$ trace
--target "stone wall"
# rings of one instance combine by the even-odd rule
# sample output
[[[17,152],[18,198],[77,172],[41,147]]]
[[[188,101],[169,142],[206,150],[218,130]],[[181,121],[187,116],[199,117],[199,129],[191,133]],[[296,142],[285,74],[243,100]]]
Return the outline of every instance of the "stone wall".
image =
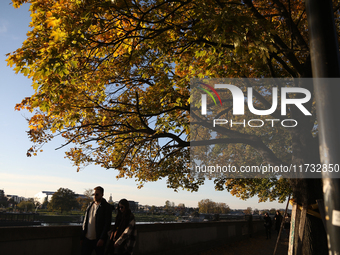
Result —
[[[0,227],[0,255],[55,255],[59,254],[68,255],[80,254],[79,249],[81,226],[67,226],[39,227]]]
[[[207,250],[223,244],[230,243],[250,237],[250,230],[254,234],[262,234],[264,229],[262,221],[253,221],[252,227],[250,227],[247,221],[222,222],[185,223],[151,224],[137,225],[137,240],[134,255],[166,255],[174,254],[178,255],[185,254],[194,254],[200,251]],[[80,226],[53,226],[49,227],[4,227],[0,228],[0,255],[75,255],[79,254],[79,238],[81,230]]]

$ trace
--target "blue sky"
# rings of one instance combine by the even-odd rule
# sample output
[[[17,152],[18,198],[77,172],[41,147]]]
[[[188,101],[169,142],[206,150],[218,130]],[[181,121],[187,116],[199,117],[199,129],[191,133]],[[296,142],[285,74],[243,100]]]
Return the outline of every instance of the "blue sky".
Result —
[[[136,182],[132,179],[123,179],[117,180],[115,171],[102,169],[98,166],[89,166],[78,173],[69,160],[64,158],[64,150],[54,150],[61,145],[62,140],[55,140],[43,147],[44,152],[30,158],[26,157],[26,151],[31,145],[26,133],[28,129],[25,117],[29,116],[29,112],[19,112],[14,110],[14,105],[33,93],[30,80],[20,74],[15,74],[13,70],[7,66],[5,54],[16,50],[26,38],[26,33],[29,29],[30,18],[27,3],[19,9],[14,9],[8,0],[0,0],[0,74],[1,80],[0,109],[0,135],[2,133],[0,151],[0,189],[4,189],[5,194],[32,197],[40,191],[55,191],[61,187],[70,189],[77,193],[82,194],[85,190],[99,185],[104,187],[105,191],[104,197],[108,198],[111,193],[114,201],[124,198],[137,201],[141,204],[162,206],[167,199],[176,204],[183,203],[187,206],[196,207],[199,201],[207,198],[217,202],[224,202],[232,209],[240,209],[248,207],[262,209],[285,208],[286,204],[280,204],[276,202],[259,203],[257,198],[244,201],[232,196],[226,191],[215,191],[212,181],[207,181],[198,192],[182,191],[175,192],[171,189],[166,188],[166,180],[148,183],[141,189],[137,189]]]

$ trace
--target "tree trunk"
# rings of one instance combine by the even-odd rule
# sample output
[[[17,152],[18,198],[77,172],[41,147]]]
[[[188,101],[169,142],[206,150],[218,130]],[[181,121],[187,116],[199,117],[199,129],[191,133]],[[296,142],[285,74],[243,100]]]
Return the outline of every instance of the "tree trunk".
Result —
[[[327,255],[328,253],[326,232],[321,219],[318,218],[307,213],[303,234],[302,247],[300,252],[297,251],[296,247],[294,247],[294,255]],[[293,189],[293,195],[296,202],[300,205],[305,203],[308,205],[315,204],[317,199],[322,198],[322,179],[291,179],[291,185]],[[293,238],[298,238],[298,230]],[[298,226],[295,227],[298,229]]]
[[[292,130],[293,152],[292,163],[296,165],[302,165],[306,163],[310,164],[312,163],[316,164],[320,163],[318,141],[317,137],[312,137],[310,130],[311,123],[309,123],[307,118],[300,116],[296,116],[300,121],[297,129]],[[294,254],[297,255],[303,254],[304,255],[328,255],[327,239],[326,232],[322,220],[307,213],[304,229],[301,250],[294,249]],[[293,190],[293,197],[296,203],[300,205],[306,204],[307,205],[316,204],[316,199],[323,199],[322,182],[321,178],[310,179],[302,178],[297,179],[290,179],[290,183]],[[295,229],[299,229],[297,225]]]

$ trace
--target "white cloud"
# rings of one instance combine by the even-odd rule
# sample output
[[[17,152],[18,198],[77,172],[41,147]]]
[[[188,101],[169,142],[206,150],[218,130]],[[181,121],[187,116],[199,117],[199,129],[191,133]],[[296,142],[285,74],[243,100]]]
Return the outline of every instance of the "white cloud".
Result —
[[[3,20],[0,20],[0,34],[5,34],[8,30],[8,22]]]

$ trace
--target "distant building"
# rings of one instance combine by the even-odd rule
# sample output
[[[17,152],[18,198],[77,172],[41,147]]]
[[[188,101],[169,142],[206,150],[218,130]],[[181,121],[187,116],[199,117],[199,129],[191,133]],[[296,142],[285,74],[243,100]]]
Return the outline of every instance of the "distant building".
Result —
[[[6,196],[8,200],[13,199],[14,202],[16,203],[20,203],[22,201],[26,201],[27,199],[23,197],[20,197],[16,195],[8,195]]]
[[[4,190],[0,190],[0,207],[3,207],[7,205],[7,197],[5,197],[5,195]]]
[[[112,194],[110,194],[109,200],[106,202],[110,203],[113,203],[112,196]]]
[[[131,211],[137,211],[138,209],[138,204],[140,203],[133,201],[129,201],[128,200]]]
[[[147,205],[140,205],[138,209],[141,211],[148,212],[150,210],[151,206]]]

